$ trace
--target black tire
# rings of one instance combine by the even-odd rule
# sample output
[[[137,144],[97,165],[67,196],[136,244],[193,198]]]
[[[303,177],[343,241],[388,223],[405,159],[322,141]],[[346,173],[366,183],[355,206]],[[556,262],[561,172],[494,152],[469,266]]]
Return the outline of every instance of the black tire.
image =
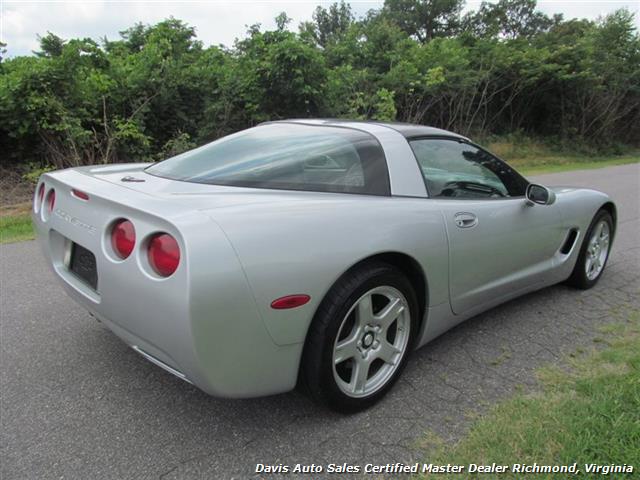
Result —
[[[578,258],[570,277],[567,279],[566,283],[571,286],[580,289],[590,289],[596,284],[602,275],[606,266],[608,260],[613,238],[614,230],[613,220],[610,213],[605,210],[601,209],[595,215],[583,239]],[[596,226],[603,220],[608,224],[609,230],[609,240],[607,248],[607,254],[602,268],[596,277],[591,279],[588,278],[585,266],[587,261],[589,242]]]
[[[314,400],[338,412],[350,413],[366,409],[382,398],[392,387],[405,367],[410,353],[414,347],[419,325],[419,312],[415,291],[406,276],[396,268],[386,263],[378,262],[371,262],[356,267],[341,277],[329,291],[317,310],[309,330],[304,349],[301,368],[301,382]],[[409,307],[409,320],[410,330],[406,347],[397,361],[397,366],[391,375],[379,389],[367,396],[355,398],[344,393],[338,385],[334,377],[333,364],[334,345],[344,319],[357,301],[368,292],[377,287],[391,287],[402,293]]]

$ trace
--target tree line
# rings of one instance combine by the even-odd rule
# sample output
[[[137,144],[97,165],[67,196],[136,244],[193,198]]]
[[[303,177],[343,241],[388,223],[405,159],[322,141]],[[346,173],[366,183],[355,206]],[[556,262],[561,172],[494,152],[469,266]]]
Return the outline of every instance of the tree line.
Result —
[[[349,4],[343,2],[316,9],[311,20],[294,28],[285,12],[276,17],[276,28],[267,32],[256,23],[232,46],[203,46],[194,28],[174,17],[153,25],[137,24],[121,33],[118,40],[63,39],[50,32],[40,38],[40,47],[33,55],[4,59],[6,48],[0,48],[0,146],[4,162],[10,165],[49,164],[58,167],[108,162],[158,160],[266,120],[296,117],[322,117],[393,120],[432,125],[468,135],[506,134],[516,132],[568,142],[599,146],[640,143],[640,41],[632,13],[623,9],[595,21],[548,16],[536,9],[536,0],[500,0],[496,3],[483,2],[477,10],[462,14],[464,0],[386,0],[383,7],[356,19]]]

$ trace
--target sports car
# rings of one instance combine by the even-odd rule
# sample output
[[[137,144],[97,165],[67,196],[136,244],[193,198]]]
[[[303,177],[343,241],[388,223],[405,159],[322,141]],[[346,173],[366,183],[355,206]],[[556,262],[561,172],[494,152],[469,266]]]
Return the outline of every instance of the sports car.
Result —
[[[605,268],[616,226],[616,206],[606,194],[582,188],[548,187],[531,183],[506,163],[463,136],[444,130],[410,124],[307,119],[269,122],[241,131],[161,162],[77,167],[44,174],[35,189],[32,217],[44,255],[68,294],[147,360],[214,396],[238,398],[277,394],[300,386],[313,398],[338,411],[351,412],[367,408],[389,391],[405,366],[410,353],[462,321],[517,296],[563,281],[584,290],[595,285]]]

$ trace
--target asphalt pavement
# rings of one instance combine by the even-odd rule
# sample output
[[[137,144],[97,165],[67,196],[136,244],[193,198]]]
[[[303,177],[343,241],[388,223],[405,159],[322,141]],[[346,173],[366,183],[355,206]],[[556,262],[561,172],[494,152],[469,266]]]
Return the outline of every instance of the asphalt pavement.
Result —
[[[544,184],[589,186],[609,193],[619,205],[619,228],[609,263],[600,283],[590,291],[576,291],[560,284],[517,299],[470,320],[414,353],[401,380],[387,398],[368,411],[350,417],[331,413],[296,392],[253,400],[222,400],[213,398],[144,360],[66,296],[48,269],[34,241],[0,246],[0,478],[5,479],[137,479],[246,478],[254,476],[256,463],[275,465],[348,463],[358,465],[424,461],[420,444],[426,433],[435,433],[448,442],[460,438],[478,413],[522,387],[536,389],[534,370],[541,365],[563,362],[569,353],[595,344],[599,326],[615,320],[629,308],[640,308],[640,163],[603,169],[538,176],[535,180]]]

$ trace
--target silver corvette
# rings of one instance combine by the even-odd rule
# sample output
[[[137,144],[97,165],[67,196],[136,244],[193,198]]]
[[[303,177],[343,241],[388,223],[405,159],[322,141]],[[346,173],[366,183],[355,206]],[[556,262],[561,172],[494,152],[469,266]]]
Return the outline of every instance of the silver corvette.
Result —
[[[564,281],[579,288],[590,288],[597,282],[605,267],[616,225],[616,207],[606,194],[581,188],[550,188],[530,183],[504,162],[460,135],[426,126],[325,120],[295,120],[265,123],[156,164],[124,164],[73,168],[43,175],[34,195],[33,219],[44,254],[68,294],[147,360],[210,394],[223,397],[249,397],[276,394],[302,385],[313,398],[343,412],[364,409],[382,397],[399,377],[410,352],[468,318],[519,295]]]

